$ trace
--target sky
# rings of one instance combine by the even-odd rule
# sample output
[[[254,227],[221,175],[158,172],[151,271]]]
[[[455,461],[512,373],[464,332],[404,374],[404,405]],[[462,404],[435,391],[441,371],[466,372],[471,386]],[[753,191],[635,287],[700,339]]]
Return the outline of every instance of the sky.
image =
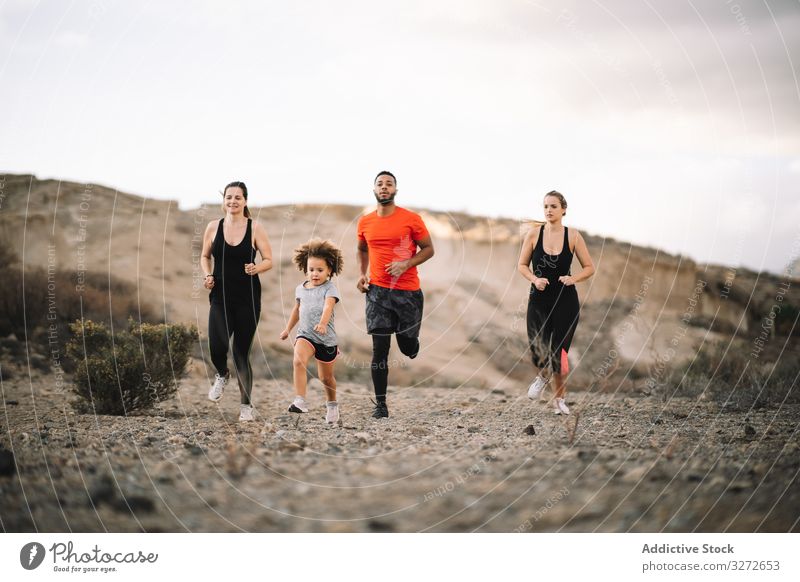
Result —
[[[44,1],[0,0],[0,172],[95,183],[150,197],[177,200],[184,210],[220,201],[219,190],[231,180],[246,181],[253,206],[294,203],[371,204],[372,179],[384,168],[397,174],[399,205],[521,219],[540,218],[543,194],[557,188],[570,203],[565,223],[592,234],[689,255],[693,260],[779,272],[800,253],[800,8],[798,1],[701,0],[579,1],[476,0],[193,2]]]

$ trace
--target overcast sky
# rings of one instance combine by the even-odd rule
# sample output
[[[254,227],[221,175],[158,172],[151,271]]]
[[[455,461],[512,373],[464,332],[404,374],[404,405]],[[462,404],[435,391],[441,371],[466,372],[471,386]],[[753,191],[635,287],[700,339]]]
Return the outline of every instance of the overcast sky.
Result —
[[[541,216],[541,195],[554,188],[563,192],[570,204],[566,223],[596,234],[687,254],[694,259],[779,272],[800,249],[800,2],[662,0],[583,2],[504,0],[198,2],[32,1],[8,0],[0,7],[0,171],[98,183],[141,195],[178,200],[184,209],[219,200],[219,189],[234,178],[247,181],[254,206],[296,202],[371,203],[371,181],[378,170],[389,169],[399,177],[399,204],[517,218]]]

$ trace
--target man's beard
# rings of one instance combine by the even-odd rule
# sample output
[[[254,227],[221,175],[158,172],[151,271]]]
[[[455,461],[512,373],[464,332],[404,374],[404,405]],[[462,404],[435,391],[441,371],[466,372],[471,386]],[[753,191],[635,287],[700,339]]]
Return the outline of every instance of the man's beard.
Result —
[[[397,193],[395,193],[384,199],[379,196],[379,194],[375,194],[376,199],[379,205],[385,205],[383,206],[393,203],[393,201]]]

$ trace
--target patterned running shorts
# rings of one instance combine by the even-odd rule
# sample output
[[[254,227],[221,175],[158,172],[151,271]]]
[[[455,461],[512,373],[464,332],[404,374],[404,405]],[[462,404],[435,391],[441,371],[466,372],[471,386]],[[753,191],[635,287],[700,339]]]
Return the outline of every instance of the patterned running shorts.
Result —
[[[371,334],[378,330],[390,329],[396,334],[415,338],[419,336],[422,319],[424,297],[421,290],[410,291],[404,290],[390,289],[371,284],[366,295],[366,318],[367,332]]]

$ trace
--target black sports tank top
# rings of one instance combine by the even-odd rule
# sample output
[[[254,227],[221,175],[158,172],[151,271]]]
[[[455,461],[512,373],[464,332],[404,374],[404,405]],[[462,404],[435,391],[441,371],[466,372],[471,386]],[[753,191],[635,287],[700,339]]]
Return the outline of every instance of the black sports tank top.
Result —
[[[531,264],[531,269],[536,277],[548,279],[549,283],[544,292],[538,293],[558,292],[564,285],[557,280],[562,276],[571,275],[570,270],[573,257],[573,253],[569,247],[568,227],[564,227],[564,239],[562,251],[557,255],[550,255],[545,252],[543,246],[543,240],[544,224],[540,230],[537,242],[532,255]]]
[[[214,276],[215,284],[210,293],[210,301],[214,303],[222,303],[231,304],[237,302],[248,301],[260,307],[261,287],[258,275],[250,275],[244,272],[244,264],[255,262],[256,252],[252,245],[252,219],[248,219],[245,235],[241,242],[234,246],[229,244],[225,241],[223,229],[224,218],[220,219],[216,235],[212,245],[212,255],[214,259]]]

